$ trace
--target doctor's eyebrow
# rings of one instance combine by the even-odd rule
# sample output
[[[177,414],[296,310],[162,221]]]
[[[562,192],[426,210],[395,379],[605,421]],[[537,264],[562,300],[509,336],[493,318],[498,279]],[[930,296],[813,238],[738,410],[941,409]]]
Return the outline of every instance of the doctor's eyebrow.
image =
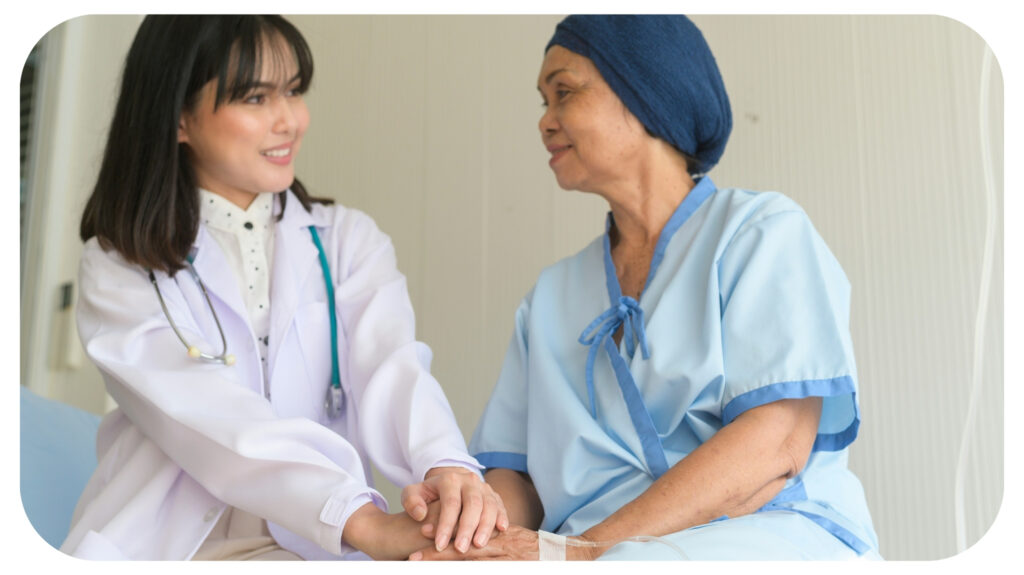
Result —
[[[255,82],[248,87],[248,90],[265,89],[274,89],[282,85],[288,86],[301,81],[301,74],[297,74],[282,84],[278,84],[276,83],[263,81]]]

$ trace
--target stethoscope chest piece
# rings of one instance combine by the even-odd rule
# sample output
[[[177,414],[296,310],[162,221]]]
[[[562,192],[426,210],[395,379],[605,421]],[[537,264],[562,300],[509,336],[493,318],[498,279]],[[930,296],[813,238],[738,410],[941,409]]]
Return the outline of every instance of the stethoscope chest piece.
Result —
[[[333,419],[339,417],[343,412],[345,404],[345,396],[340,386],[331,385],[328,388],[325,400],[325,410],[329,418]]]

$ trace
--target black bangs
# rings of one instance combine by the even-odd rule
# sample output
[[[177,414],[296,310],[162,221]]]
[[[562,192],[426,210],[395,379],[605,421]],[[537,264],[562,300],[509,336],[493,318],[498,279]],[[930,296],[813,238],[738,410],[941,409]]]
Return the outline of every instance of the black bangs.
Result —
[[[200,209],[197,176],[186,144],[179,141],[179,127],[183,113],[194,110],[203,88],[212,81],[217,80],[217,104],[242,98],[261,82],[279,83],[297,81],[300,94],[308,89],[313,71],[311,51],[297,28],[279,16],[197,15],[147,15],[141,23],[124,64],[118,98],[96,182],[82,215],[78,234],[84,242],[96,237],[104,249],[115,249],[125,260],[143,267],[173,274],[182,269],[199,230]],[[296,178],[289,187],[302,207],[310,212],[313,203],[330,204],[330,199],[313,197]],[[271,78],[259,78],[264,73],[261,58],[273,58],[267,71]],[[298,78],[282,77],[297,64]],[[287,196],[281,195],[282,208]]]
[[[279,16],[247,16],[234,18],[225,18],[224,24],[225,28],[219,36],[223,38],[233,38],[233,44],[222,51],[217,73],[218,85],[216,101],[218,105],[223,102],[243,99],[262,83],[285,84],[298,80],[297,92],[304,93],[309,89],[313,71],[313,61],[310,49],[303,37],[293,25]],[[272,78],[262,78],[263,58],[268,54],[272,59]],[[298,68],[297,77],[284,77],[284,72],[293,62]]]

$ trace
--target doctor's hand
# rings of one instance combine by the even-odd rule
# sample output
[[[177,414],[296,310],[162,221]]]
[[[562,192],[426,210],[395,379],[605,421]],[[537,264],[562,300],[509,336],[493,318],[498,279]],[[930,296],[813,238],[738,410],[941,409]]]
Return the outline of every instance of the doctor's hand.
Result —
[[[438,467],[428,471],[423,482],[411,485],[403,489],[401,498],[403,507],[411,518],[423,522],[421,533],[427,537],[433,537],[436,551],[444,551],[454,539],[454,550],[462,554],[470,549],[470,540],[478,549],[487,545],[495,529],[502,532],[508,529],[509,521],[504,505],[499,495],[475,473],[460,467]],[[435,521],[427,515],[427,506],[436,501],[440,502],[440,512]]]

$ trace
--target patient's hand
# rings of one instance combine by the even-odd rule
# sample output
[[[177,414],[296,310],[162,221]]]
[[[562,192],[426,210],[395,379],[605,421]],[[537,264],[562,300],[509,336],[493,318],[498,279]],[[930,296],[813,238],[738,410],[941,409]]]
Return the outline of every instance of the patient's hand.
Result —
[[[538,537],[537,532],[512,524],[504,533],[495,532],[486,545],[481,548],[472,548],[463,554],[451,547],[439,551],[434,547],[426,547],[410,555],[408,560],[538,560],[539,556]]]
[[[409,556],[410,561],[428,560],[539,560],[539,539],[538,532],[513,524],[503,533],[495,532],[489,543],[483,548],[476,548],[462,554],[451,548],[439,551],[432,547],[427,547],[416,552]],[[594,560],[611,547],[611,543],[592,543],[584,536],[567,537],[566,560],[571,561]]]
[[[466,469],[457,467],[440,467],[429,470],[423,482],[408,486],[402,492],[402,505],[410,517],[423,523],[421,533],[427,537],[433,537],[436,550],[443,552],[454,539],[454,548],[462,554],[470,549],[471,544],[479,548],[486,546],[495,529],[503,532],[508,526],[508,516],[500,496],[476,474]],[[434,502],[440,502],[440,513],[434,518],[428,517],[427,505]]]

